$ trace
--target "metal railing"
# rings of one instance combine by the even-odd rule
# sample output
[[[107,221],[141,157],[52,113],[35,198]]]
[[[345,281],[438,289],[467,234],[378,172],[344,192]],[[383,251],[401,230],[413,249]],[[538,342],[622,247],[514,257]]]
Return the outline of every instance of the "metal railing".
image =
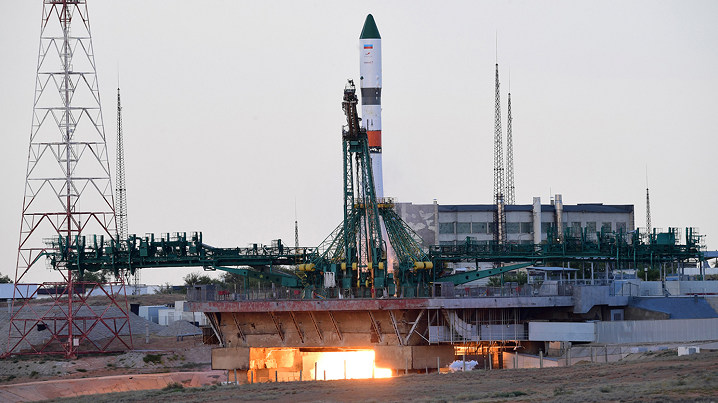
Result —
[[[320,289],[313,291],[279,286],[271,287],[261,287],[242,289],[188,289],[187,294],[187,302],[239,301],[320,299],[395,299],[428,298],[460,299],[471,298],[506,298],[529,297],[572,296],[575,285],[588,285],[582,280],[564,280],[562,281],[546,281],[539,283],[519,285],[515,283],[507,283],[502,286],[468,286],[444,287],[412,286],[400,287],[393,296],[389,296],[387,291],[363,287],[357,288],[344,288],[336,287]],[[628,292],[627,283],[623,288],[619,287],[612,291],[610,295],[618,295],[622,292]]]

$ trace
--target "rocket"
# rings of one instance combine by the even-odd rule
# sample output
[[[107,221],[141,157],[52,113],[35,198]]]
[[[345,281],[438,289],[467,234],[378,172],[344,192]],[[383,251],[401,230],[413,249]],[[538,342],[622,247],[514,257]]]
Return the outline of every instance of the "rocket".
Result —
[[[362,103],[362,126],[367,130],[369,150],[371,159],[376,198],[384,197],[383,190],[382,157],[381,134],[382,134],[381,115],[382,64],[381,55],[381,38],[373,17],[370,13],[366,19],[360,37],[360,86]]]

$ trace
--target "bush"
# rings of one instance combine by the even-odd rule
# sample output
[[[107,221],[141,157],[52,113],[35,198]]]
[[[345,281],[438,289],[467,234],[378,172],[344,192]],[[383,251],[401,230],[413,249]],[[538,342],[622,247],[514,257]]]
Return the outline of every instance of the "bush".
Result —
[[[169,384],[161,390],[168,391],[181,390],[185,387],[180,383],[176,382],[174,382]]]
[[[143,361],[146,363],[161,364],[162,362],[162,354],[148,354],[143,357]]]

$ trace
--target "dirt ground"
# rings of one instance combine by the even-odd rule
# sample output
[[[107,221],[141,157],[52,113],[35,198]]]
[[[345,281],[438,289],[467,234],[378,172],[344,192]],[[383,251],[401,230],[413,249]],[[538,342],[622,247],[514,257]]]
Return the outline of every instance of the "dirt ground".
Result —
[[[134,336],[133,341],[135,350],[121,354],[82,355],[72,361],[59,356],[15,356],[0,361],[0,385],[65,379],[98,377],[114,375],[209,370],[211,361],[211,346],[201,345],[201,338],[186,337],[181,341],[177,341],[175,337],[163,337],[151,336],[149,345],[145,343],[145,337]]]
[[[603,364],[580,363],[572,367],[558,367],[539,369],[500,370],[486,371],[482,370],[450,374],[416,374],[388,379],[273,383],[233,386],[219,386],[108,394],[52,401],[90,403],[113,402],[233,402],[237,401],[256,402],[268,401],[293,402],[565,402],[718,402],[718,351],[704,351],[695,355],[678,357],[674,349],[657,353],[634,354],[617,363]]]

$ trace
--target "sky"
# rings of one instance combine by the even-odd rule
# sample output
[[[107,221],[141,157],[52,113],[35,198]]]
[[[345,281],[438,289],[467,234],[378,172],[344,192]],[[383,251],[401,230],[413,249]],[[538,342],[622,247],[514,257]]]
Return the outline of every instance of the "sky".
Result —
[[[366,15],[372,13],[382,37],[383,75],[382,104],[384,193],[404,203],[489,204],[493,200],[494,63],[499,62],[504,130],[509,81],[512,101],[516,202],[527,205],[538,195],[546,205],[553,194],[562,194],[564,203],[634,204],[636,227],[645,226],[646,171],[650,188],[652,227],[697,227],[711,250],[718,250],[718,216],[715,212],[717,165],[712,162],[718,143],[718,1],[448,1],[306,1],[87,1],[111,165],[114,173],[118,71],[122,96],[129,232],[134,234],[202,231],[205,243],[219,247],[234,247],[280,239],[293,245],[296,217],[301,246],[316,246],[342,221],[342,94],[347,78],[359,79],[359,37]],[[0,27],[0,162],[0,273],[14,277],[24,189],[42,9],[42,1],[0,2],[0,14],[6,17]],[[146,284],[182,283],[182,276],[199,269],[148,269],[141,273]],[[41,265],[27,274],[30,282],[59,278]]]

